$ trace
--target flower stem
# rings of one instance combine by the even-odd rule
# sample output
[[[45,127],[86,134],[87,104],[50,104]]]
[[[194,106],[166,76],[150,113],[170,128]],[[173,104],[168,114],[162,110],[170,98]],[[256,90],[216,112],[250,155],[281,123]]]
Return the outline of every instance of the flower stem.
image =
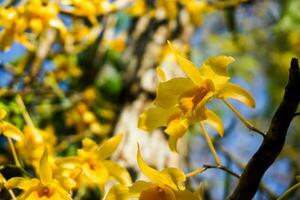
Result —
[[[212,141],[205,128],[203,122],[200,122],[200,126],[203,134],[206,140],[211,151],[213,155],[217,165],[221,165],[221,163],[219,158],[215,149]]]
[[[16,197],[14,193],[11,189],[8,189],[8,191],[10,195],[12,198],[12,200],[16,200]],[[0,173],[0,180],[3,181],[4,185],[7,181],[4,176]]]
[[[284,194],[280,196],[277,200],[283,200],[287,198],[288,196],[289,195],[295,190],[300,187],[300,183],[298,183],[294,185],[287,190]]]
[[[186,173],[186,177],[191,177],[201,173],[207,170],[207,168],[205,167],[201,167],[203,168],[198,169],[188,173],[187,175]]]
[[[238,118],[247,128],[258,133],[264,137],[265,135],[265,133],[261,131],[256,128],[246,119],[229,103],[226,99],[222,99],[222,100],[225,104]]]
[[[17,104],[20,106],[23,117],[24,118],[26,123],[29,127],[33,128],[35,127],[29,114],[26,109],[24,102],[21,96],[19,95],[17,95],[16,100]]]
[[[13,142],[11,138],[7,137],[8,142],[13,155],[14,160],[17,167],[18,166],[20,168],[22,168],[17,155],[16,150],[14,146]]]

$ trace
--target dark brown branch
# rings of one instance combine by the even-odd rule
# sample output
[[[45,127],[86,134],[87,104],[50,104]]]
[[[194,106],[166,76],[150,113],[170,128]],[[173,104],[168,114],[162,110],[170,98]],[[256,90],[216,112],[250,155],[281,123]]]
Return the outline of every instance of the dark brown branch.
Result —
[[[297,58],[296,60],[294,57],[291,62],[289,80],[285,90],[284,96],[280,105],[273,117],[270,127],[264,139],[262,144],[256,153],[255,153],[246,166],[242,174],[239,182],[237,186],[234,191],[229,198],[231,200],[248,200],[252,199],[255,194],[257,190],[262,177],[266,171],[273,163],[281,151],[283,147],[285,140],[288,128],[294,116],[298,106],[300,99],[300,72]]]

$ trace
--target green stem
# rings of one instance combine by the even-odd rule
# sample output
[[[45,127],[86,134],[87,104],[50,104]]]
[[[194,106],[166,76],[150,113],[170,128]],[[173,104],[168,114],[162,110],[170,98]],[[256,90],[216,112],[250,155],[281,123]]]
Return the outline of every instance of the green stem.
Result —
[[[17,167],[22,168],[17,155],[16,150],[14,146],[13,142],[11,138],[7,137],[8,142],[12,152],[13,156],[16,166],[19,166]]]
[[[283,200],[287,198],[290,194],[300,187],[300,183],[298,183],[294,185],[287,190],[284,194],[280,196],[277,200]]]
[[[212,141],[205,128],[203,122],[200,122],[200,126],[203,134],[206,140],[211,151],[213,155],[217,165],[221,165],[221,163],[219,158],[215,149]]]
[[[247,128],[258,133],[264,137],[265,135],[265,133],[261,131],[256,128],[246,119],[229,103],[226,99],[222,99],[222,100],[225,104],[238,118]]]
[[[188,173],[187,175],[186,173],[186,177],[191,177],[201,173],[207,170],[207,168],[205,167],[198,169]]]

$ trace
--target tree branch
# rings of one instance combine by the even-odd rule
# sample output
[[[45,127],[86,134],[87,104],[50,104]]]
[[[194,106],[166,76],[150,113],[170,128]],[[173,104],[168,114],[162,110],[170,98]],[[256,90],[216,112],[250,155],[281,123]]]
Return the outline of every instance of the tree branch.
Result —
[[[266,171],[273,163],[281,151],[283,147],[285,140],[288,128],[290,123],[293,118],[298,106],[300,99],[300,94],[299,90],[300,86],[300,72],[297,58],[296,60],[294,57],[291,62],[289,80],[285,90],[284,96],[282,101],[273,118],[269,129],[264,139],[262,144],[256,153],[255,153],[246,166],[242,174],[239,182],[237,186],[234,191],[228,199],[233,200],[250,200],[255,194],[257,190],[262,177]]]

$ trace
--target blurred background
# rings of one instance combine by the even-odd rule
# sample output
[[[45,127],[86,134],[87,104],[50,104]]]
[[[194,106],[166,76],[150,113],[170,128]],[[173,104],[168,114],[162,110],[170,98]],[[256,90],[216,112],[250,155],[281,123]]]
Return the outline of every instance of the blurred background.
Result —
[[[209,57],[217,55],[226,55],[234,57],[236,61],[228,67],[231,81],[249,90],[256,100],[256,108],[252,110],[238,102],[230,101],[240,112],[260,130],[267,131],[271,119],[281,100],[288,75],[289,65],[292,57],[298,58],[300,53],[300,0],[212,0],[208,1],[196,0],[90,0],[39,1],[35,0],[2,0],[0,10],[0,106],[9,112],[7,120],[21,128],[26,136],[26,127],[19,104],[15,99],[17,94],[21,95],[34,124],[44,132],[45,141],[60,156],[74,155],[80,146],[83,137],[91,137],[98,142],[119,132],[123,132],[125,136],[122,146],[113,158],[130,170],[133,180],[140,176],[136,162],[136,142],[140,143],[145,159],[150,165],[159,169],[168,166],[176,166],[187,172],[200,168],[204,164],[214,164],[213,158],[198,126],[190,128],[188,134],[179,141],[179,154],[173,153],[168,149],[167,138],[162,129],[147,133],[137,128],[138,115],[147,108],[155,97],[156,87],[159,81],[155,71],[156,66],[161,66],[168,79],[182,75],[174,56],[165,42],[169,40],[199,67]],[[210,108],[220,115],[225,127],[224,137],[220,138],[212,128],[207,130],[214,139],[215,145],[224,165],[239,174],[249,159],[261,144],[262,138],[257,134],[246,129],[222,102],[215,101],[209,104]],[[300,169],[300,142],[300,126],[299,117],[294,119],[290,127],[285,146],[280,156],[264,176],[261,187],[254,198],[258,200],[271,199],[281,194],[294,184]],[[195,189],[201,185],[206,199],[225,199],[234,188],[237,182],[236,178],[218,169],[209,169],[203,173],[189,179],[188,187]],[[30,149],[23,144],[17,144],[17,148],[25,163],[35,159],[27,153],[41,144],[33,139]],[[5,140],[0,138],[0,166],[13,162]],[[82,199],[94,199],[99,194],[91,192],[86,194]],[[299,190],[289,199],[300,199]],[[7,176],[14,172],[7,171]]]

